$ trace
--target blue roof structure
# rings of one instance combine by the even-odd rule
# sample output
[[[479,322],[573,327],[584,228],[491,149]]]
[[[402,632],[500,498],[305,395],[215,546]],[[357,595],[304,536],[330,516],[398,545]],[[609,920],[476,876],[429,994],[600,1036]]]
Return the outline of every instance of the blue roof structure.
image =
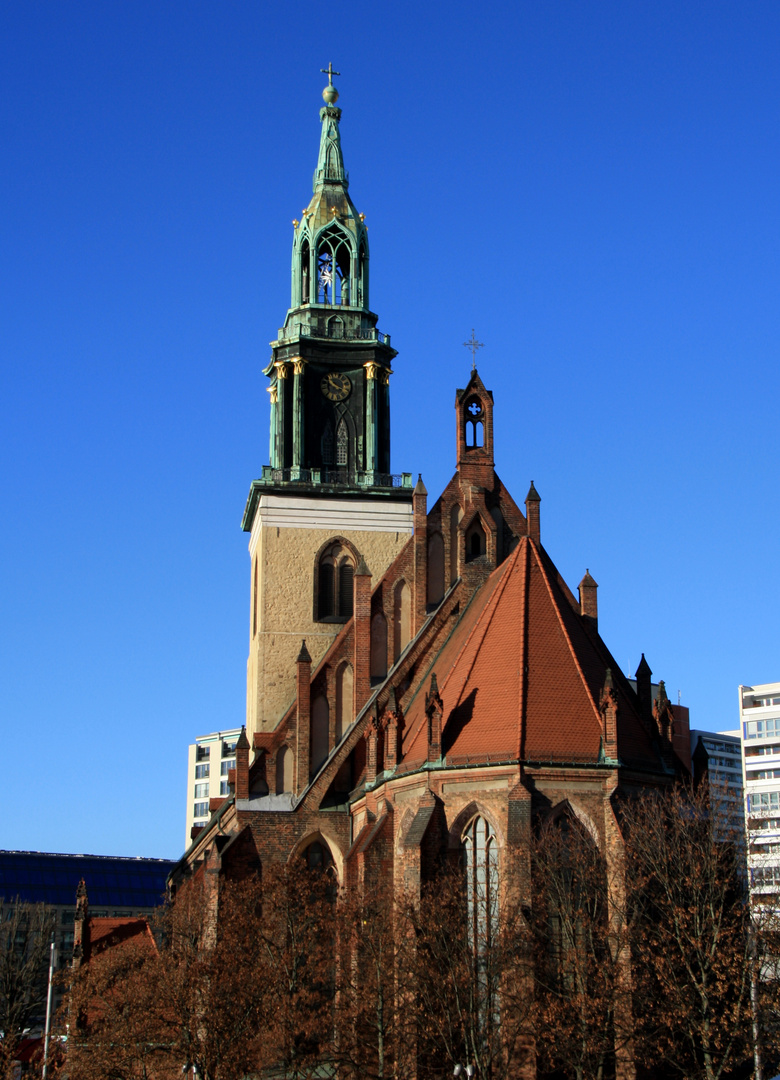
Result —
[[[22,901],[75,906],[77,885],[84,878],[90,907],[125,907],[152,908],[161,905],[165,897],[167,876],[175,865],[175,861],[149,858],[135,858],[89,855],[78,855],[0,850],[0,898],[10,902],[18,896]]]

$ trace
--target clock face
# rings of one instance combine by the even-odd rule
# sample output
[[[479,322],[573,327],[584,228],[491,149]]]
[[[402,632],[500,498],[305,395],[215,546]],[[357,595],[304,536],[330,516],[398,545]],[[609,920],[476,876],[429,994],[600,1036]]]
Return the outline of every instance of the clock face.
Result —
[[[329,401],[338,402],[345,400],[349,395],[351,391],[351,381],[346,374],[331,372],[323,377],[321,384],[321,389],[323,394]]]

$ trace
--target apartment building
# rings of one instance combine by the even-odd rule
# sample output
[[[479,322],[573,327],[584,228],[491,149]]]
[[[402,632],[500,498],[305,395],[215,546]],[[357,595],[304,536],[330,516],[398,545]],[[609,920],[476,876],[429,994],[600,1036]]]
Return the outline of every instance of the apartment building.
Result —
[[[235,767],[235,748],[242,728],[233,728],[197,737],[188,749],[188,760],[185,849],[189,846],[193,837],[193,830],[205,826],[210,816],[209,805],[212,798],[224,798],[228,793],[228,771]]]
[[[748,848],[748,862],[751,896],[763,903],[780,891],[780,682],[739,687],[740,732],[742,745],[743,771]]]

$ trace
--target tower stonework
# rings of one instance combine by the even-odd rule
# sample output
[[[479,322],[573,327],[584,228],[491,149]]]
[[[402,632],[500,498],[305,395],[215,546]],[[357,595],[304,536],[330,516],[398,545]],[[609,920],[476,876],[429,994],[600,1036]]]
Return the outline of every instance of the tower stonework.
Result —
[[[349,183],[341,149],[339,96],[330,78],[320,113],[321,137],[312,197],[300,221],[295,219],[292,258],[291,305],[275,340],[266,370],[270,400],[270,462],[251,486],[242,526],[248,532],[251,570],[250,643],[247,673],[247,735],[273,730],[295,696],[294,668],[302,637],[306,639],[315,666],[352,614],[352,577],[361,557],[370,569],[375,585],[412,534],[412,474],[390,474],[390,365],[397,354],[369,306],[369,250],[367,230],[348,193]]]

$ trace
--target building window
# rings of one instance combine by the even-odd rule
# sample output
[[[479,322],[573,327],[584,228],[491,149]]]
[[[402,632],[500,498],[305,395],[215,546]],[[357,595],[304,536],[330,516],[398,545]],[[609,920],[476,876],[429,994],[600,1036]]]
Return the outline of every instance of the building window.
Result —
[[[209,807],[208,800],[204,802],[196,802],[194,805],[194,809],[193,814],[194,818],[201,818],[209,816]]]
[[[477,954],[488,947],[497,930],[498,916],[498,851],[496,838],[488,821],[479,815],[471,821],[462,837],[465,861],[466,885],[470,941]]]
[[[222,747],[222,757],[234,756],[237,743],[237,739],[233,739],[228,741],[224,741]]]
[[[198,779],[208,778],[210,774],[210,768],[209,764],[202,764],[196,765],[195,774],[195,778]]]
[[[350,301],[351,244],[347,235],[339,226],[333,223],[318,237],[317,250],[317,268],[318,276],[317,303],[338,304],[348,305]]]
[[[342,467],[347,467],[349,463],[348,458],[348,431],[345,421],[342,419],[339,423],[336,434],[336,465]]]
[[[221,762],[221,769],[220,771],[222,776],[227,776],[230,769],[235,769],[236,765],[235,758],[230,760],[225,760]]]
[[[780,736],[780,718],[771,718],[766,720],[748,721],[743,722],[745,739],[776,737]]]
[[[196,748],[196,761],[208,760],[210,755],[210,746],[204,746],[198,745]]]
[[[225,796],[230,794],[229,785],[228,781],[220,781],[220,795]]]
[[[352,555],[344,545],[337,541],[327,547],[319,557],[316,573],[316,609],[318,621],[345,621],[352,615],[353,605],[353,591],[354,563]]]
[[[316,870],[320,871],[329,870],[333,865],[333,860],[330,850],[327,845],[317,840],[312,843],[306,848],[302,854],[304,860],[309,870]]]
[[[481,402],[476,398],[472,398],[466,406],[465,415],[465,440],[467,448],[481,448],[483,444],[484,431],[483,426],[483,410]]]
[[[748,810],[752,812],[772,810],[775,811],[780,810],[780,792],[776,791],[770,792],[761,792],[748,795]]]
[[[208,798],[209,794],[209,783],[199,783],[194,785],[194,795],[195,799],[199,799]]]

